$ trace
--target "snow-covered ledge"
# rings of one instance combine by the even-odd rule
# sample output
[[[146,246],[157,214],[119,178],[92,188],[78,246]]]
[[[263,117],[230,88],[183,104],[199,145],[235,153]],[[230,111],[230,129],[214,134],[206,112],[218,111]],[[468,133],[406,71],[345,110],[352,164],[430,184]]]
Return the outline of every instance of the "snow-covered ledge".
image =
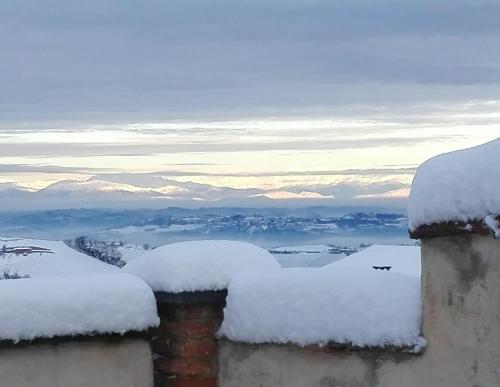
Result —
[[[146,332],[158,324],[158,319],[154,295],[149,287],[140,279],[131,275],[109,274],[102,275],[71,276],[0,280],[0,376],[2,385],[26,387],[32,386],[45,387],[153,387],[152,354]]]

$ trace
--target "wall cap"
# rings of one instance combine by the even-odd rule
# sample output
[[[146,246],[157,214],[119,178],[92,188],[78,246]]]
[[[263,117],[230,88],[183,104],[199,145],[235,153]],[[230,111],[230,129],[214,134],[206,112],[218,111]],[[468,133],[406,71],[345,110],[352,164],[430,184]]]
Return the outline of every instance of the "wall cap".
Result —
[[[494,231],[486,224],[484,219],[477,219],[466,222],[462,221],[450,221],[419,226],[416,230],[409,231],[410,237],[413,239],[430,239],[439,237],[450,236],[477,234],[485,236],[492,235],[494,236]],[[500,221],[500,216],[497,216],[495,220]]]
[[[225,302],[227,295],[227,288],[222,290],[198,291],[176,293],[164,292],[160,291],[158,292],[154,292],[157,302],[164,303],[176,303],[180,304],[189,303]]]

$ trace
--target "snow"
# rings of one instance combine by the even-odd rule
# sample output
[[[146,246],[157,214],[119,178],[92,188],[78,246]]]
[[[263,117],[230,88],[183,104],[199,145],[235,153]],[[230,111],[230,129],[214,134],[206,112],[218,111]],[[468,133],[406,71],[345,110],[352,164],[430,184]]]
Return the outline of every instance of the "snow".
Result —
[[[162,291],[176,293],[182,292],[225,289],[235,274],[244,270],[273,271],[281,267],[273,256],[265,250],[255,245],[246,242],[226,241],[193,241],[187,242],[175,243],[163,246],[150,251],[138,258],[131,261],[123,267],[122,271],[137,275],[142,278],[156,291]]]
[[[117,235],[125,235],[123,236],[132,235],[138,233],[145,232],[157,234],[168,233],[177,233],[195,231],[199,229],[203,225],[199,224],[172,224],[168,226],[147,225],[145,226],[126,226],[122,228],[116,228],[108,230],[107,231],[112,234]]]
[[[347,257],[341,259],[325,267],[325,269],[337,270],[352,269],[360,269],[373,270],[373,266],[391,266],[390,273],[396,273],[403,274],[419,278],[421,274],[421,260],[420,247],[416,246],[396,246],[374,245],[359,252]]]
[[[22,254],[8,253],[4,255],[0,253],[0,272],[6,271],[10,273],[17,273],[21,275],[28,275],[32,277],[70,275],[101,273],[114,273],[119,272],[118,268],[76,251],[60,241],[55,241],[32,239],[4,238],[0,238],[0,249],[6,246],[6,248],[21,247],[38,247],[49,250],[41,252],[34,252],[24,255]]]
[[[344,257],[346,255],[342,253],[338,254],[333,254],[329,252],[330,246],[328,245],[311,244],[309,245],[302,245],[278,247],[271,249],[271,251],[282,267],[286,268],[297,267],[319,267],[324,266]]]
[[[154,231],[157,232],[176,232],[191,231],[199,229],[202,226],[199,224],[172,224],[166,229],[162,229],[159,231]]]
[[[324,266],[343,258],[347,255],[343,254],[339,254],[321,253],[317,254],[311,253],[300,253],[296,254],[281,254],[275,255],[279,262],[282,267],[285,268],[301,267],[316,268]]]
[[[307,244],[305,245],[301,245],[285,246],[274,248],[272,249],[275,251],[287,252],[288,251],[306,252],[315,253],[328,252],[329,246],[324,244]]]
[[[125,244],[125,245],[117,247],[117,251],[121,254],[121,260],[125,262],[128,262],[141,256],[146,253],[146,251],[143,246],[138,245],[134,244]]]
[[[484,219],[485,223],[491,230],[494,233],[495,237],[496,238],[500,238],[500,222],[494,217],[490,215]]]
[[[117,333],[121,334],[130,331],[141,331],[159,324],[154,295],[149,287],[139,278],[124,274],[96,274],[96,275],[6,280],[0,281],[0,340],[10,340],[14,341],[66,336]]]
[[[484,217],[484,222],[491,230],[495,234],[495,238],[500,238],[500,222],[494,217],[490,215],[488,215],[485,219]]]
[[[491,142],[476,147],[441,155],[428,160],[419,167],[413,182],[408,204],[409,222],[410,231],[415,231],[419,226],[450,221],[458,221],[467,222],[471,220],[484,219],[487,215],[500,215],[500,196],[498,192],[498,183],[500,179],[500,163],[495,162],[500,152],[500,138]]]
[[[418,277],[383,271],[356,269],[349,267],[339,267],[334,270],[323,268],[313,269],[309,268],[283,269],[279,271],[263,273],[249,272],[238,274],[231,282],[228,289],[227,305],[224,311],[224,320],[218,335],[234,341],[253,343],[291,343],[300,345],[337,343],[365,347],[382,347],[387,346],[412,347],[418,352],[425,341],[420,334],[421,314],[420,281]]]

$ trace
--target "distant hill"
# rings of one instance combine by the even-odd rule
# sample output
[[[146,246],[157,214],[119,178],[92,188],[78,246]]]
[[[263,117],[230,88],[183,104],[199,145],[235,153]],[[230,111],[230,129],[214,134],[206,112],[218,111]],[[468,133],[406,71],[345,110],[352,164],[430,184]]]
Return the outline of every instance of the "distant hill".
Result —
[[[116,272],[117,268],[102,262],[96,259],[83,254],[67,246],[64,242],[33,239],[10,238],[0,237],[0,272],[32,277],[47,276],[72,275],[96,273],[109,273]]]

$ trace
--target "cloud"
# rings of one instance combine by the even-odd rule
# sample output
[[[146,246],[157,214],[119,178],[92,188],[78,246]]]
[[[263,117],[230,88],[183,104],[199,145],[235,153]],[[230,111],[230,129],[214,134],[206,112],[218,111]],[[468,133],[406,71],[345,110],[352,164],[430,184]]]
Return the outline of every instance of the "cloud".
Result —
[[[0,113],[3,122],[66,120],[73,122],[215,116],[220,117],[332,112],[348,105],[360,104],[393,106],[421,101],[451,101],[489,98],[498,95],[500,79],[498,68],[500,35],[499,1],[470,0],[399,2],[386,0],[366,1],[243,1],[217,0],[209,2],[197,0],[125,2],[117,0],[75,2],[46,1],[42,8],[37,0],[27,0],[22,2],[3,2],[0,6],[0,43],[2,47]]]
[[[331,196],[341,200],[350,200],[354,199],[390,197],[391,196],[383,196],[390,193],[404,189],[408,190],[410,184],[393,179],[381,179],[383,180],[367,183],[362,181],[352,180],[346,180],[331,184],[323,184],[317,185],[313,184],[307,185],[296,184],[282,188],[283,190],[295,193],[299,193],[307,190],[325,196]],[[407,197],[404,195],[400,195],[397,197]]]
[[[105,170],[111,170],[108,168],[103,168],[77,167],[68,167],[52,165],[24,164],[0,164],[0,174],[7,174],[30,173],[60,174],[78,174],[87,175],[98,172],[101,172]]]
[[[321,140],[315,139],[295,139],[285,140],[286,136],[272,141],[256,142],[249,139],[245,142],[174,142],[170,139],[160,140],[147,144],[138,142],[133,144],[101,143],[53,143],[49,144],[45,142],[35,143],[12,143],[1,152],[3,157],[17,157],[21,156],[32,157],[46,157],[50,158],[61,156],[86,157],[103,156],[140,156],[158,154],[233,152],[278,151],[329,150],[340,150],[366,148],[383,146],[387,147],[394,146],[402,146],[432,141],[445,141],[449,136],[419,137],[345,138],[334,138]]]
[[[306,200],[315,199],[336,199],[332,196],[326,196],[313,192],[303,191],[299,193],[295,193],[286,191],[271,191],[261,195],[255,195],[258,196],[263,196],[272,199],[280,200],[295,199],[302,199]]]
[[[398,175],[412,175],[416,172],[416,167],[401,167],[397,168],[382,168],[360,169],[332,170],[283,171],[277,171],[259,172],[247,173],[243,172],[237,173],[213,173],[176,170],[152,172],[148,175],[165,176],[202,176],[225,177],[283,177],[306,176],[375,176]]]
[[[410,192],[409,188],[401,188],[399,189],[393,190],[382,193],[374,194],[369,194],[358,195],[354,198],[356,199],[385,199],[402,198],[406,198],[409,196]]]

